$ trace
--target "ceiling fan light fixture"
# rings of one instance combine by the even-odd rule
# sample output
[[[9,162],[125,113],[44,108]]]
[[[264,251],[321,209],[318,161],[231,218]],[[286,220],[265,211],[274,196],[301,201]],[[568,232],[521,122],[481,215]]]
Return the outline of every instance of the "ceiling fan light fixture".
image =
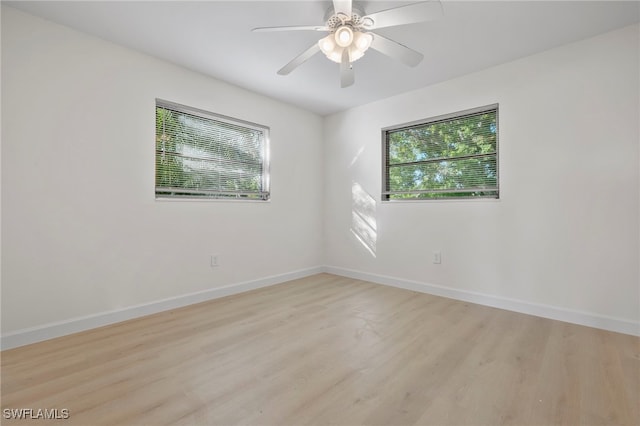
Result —
[[[363,53],[370,47],[372,42],[373,38],[372,34],[358,31],[354,35],[354,45],[357,49]]]
[[[329,55],[336,47],[336,45],[334,39],[331,35],[330,35],[320,39],[318,43],[320,48],[325,55]]]
[[[337,63],[341,63],[342,61],[342,54],[344,50],[344,48],[336,48],[330,55],[326,56],[332,61]]]
[[[337,45],[336,46],[334,35],[330,34],[322,39],[320,39],[318,43],[320,50],[324,53],[326,57],[332,61],[337,63],[341,63],[342,57],[343,48]]]
[[[336,30],[334,34],[335,38],[336,44],[341,47],[349,47],[353,43],[354,39],[354,33],[352,29],[347,25],[343,25]]]
[[[343,28],[348,28],[349,33],[348,34],[351,39],[350,43],[344,47],[338,41],[341,36],[337,35],[338,31],[319,40],[318,45],[327,58],[336,63],[341,63],[344,49],[348,49],[349,55],[349,62],[354,62],[363,57],[365,52],[371,45],[373,38],[372,34],[359,31],[355,31],[355,32],[348,27],[340,27]]]
[[[363,57],[364,54],[371,45],[373,38],[372,34],[361,32],[359,31],[354,33],[354,41],[349,48],[350,62],[354,62]]]
[[[320,40],[318,44],[321,50],[329,60],[337,63],[341,63],[343,54],[344,48],[339,46],[335,44],[333,34],[332,34]]]
[[[352,46],[349,50],[349,58],[350,62],[354,62],[363,57],[364,56],[364,52],[360,50],[355,48],[355,46]]]

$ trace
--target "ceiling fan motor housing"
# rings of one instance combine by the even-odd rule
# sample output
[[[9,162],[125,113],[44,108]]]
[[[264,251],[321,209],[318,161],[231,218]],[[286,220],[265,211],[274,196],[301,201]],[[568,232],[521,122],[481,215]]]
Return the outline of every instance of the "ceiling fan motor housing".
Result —
[[[352,12],[351,17],[347,17],[343,14],[337,14],[332,6],[330,7],[325,14],[326,25],[332,33],[341,26],[348,25],[355,30],[362,30],[364,25],[364,19],[361,17],[365,16],[363,9],[361,9],[357,3],[354,3],[352,7]]]

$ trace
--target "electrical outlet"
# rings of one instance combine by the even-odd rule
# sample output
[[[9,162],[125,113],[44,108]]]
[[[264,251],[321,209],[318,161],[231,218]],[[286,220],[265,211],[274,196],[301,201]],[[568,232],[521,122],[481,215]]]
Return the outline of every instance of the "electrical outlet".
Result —
[[[210,257],[210,266],[213,267],[218,267],[219,265],[219,255],[215,254],[212,254]]]
[[[440,264],[442,263],[441,252],[439,251],[434,251],[433,254],[433,264]]]

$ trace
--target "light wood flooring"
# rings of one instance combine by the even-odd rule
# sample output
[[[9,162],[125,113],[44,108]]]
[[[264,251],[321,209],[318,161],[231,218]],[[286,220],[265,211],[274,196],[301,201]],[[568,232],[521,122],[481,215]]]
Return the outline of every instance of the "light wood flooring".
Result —
[[[331,425],[587,425],[640,424],[640,338],[584,327],[325,274],[319,275],[3,352],[1,363],[2,408],[69,409],[70,419],[52,422],[57,425]],[[23,424],[27,422],[2,419],[2,424]],[[39,419],[32,424],[48,424]]]

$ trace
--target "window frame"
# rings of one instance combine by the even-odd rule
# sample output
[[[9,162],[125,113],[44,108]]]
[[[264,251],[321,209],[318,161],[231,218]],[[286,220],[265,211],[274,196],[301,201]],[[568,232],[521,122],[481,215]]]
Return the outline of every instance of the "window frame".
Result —
[[[496,200],[500,199],[500,188],[499,133],[499,103],[482,106],[440,115],[424,119],[417,120],[401,124],[385,127],[381,129],[382,151],[381,163],[382,171],[381,201],[386,203],[407,202],[422,202],[466,200]],[[388,136],[389,132],[425,126],[436,123],[480,114],[495,111],[496,119],[496,146],[495,150],[496,162],[496,189],[497,195],[493,196],[468,196],[464,197],[452,196],[447,196],[432,198],[410,198],[394,199],[390,198],[391,195],[401,193],[397,191],[389,191],[389,177],[388,173],[389,167],[387,154],[389,141]],[[410,191],[402,193],[453,193],[457,191],[443,190],[424,190],[420,191]],[[460,190],[456,192],[473,192]],[[455,157],[443,157],[443,159],[448,158],[457,158]]]
[[[269,202],[271,198],[270,179],[270,127],[252,122],[193,107],[162,99],[156,98],[155,101],[154,116],[157,108],[165,108],[180,113],[192,115],[208,120],[220,122],[261,132],[263,136],[262,153],[262,174],[261,178],[262,192],[251,193],[240,191],[212,191],[210,195],[182,194],[158,194],[158,188],[163,188],[157,186],[157,150],[154,142],[154,191],[155,199],[164,201],[168,200],[173,201],[181,200],[194,201]],[[251,194],[261,195],[263,196],[250,197],[246,195]],[[157,130],[154,123],[154,132],[158,131]]]

